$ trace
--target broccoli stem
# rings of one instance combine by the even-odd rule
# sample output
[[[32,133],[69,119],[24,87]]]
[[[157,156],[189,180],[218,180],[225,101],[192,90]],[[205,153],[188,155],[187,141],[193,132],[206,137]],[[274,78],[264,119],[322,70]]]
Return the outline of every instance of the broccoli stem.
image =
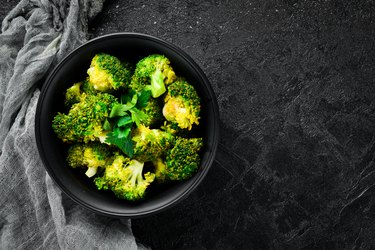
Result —
[[[167,91],[164,83],[164,77],[161,71],[157,69],[151,76],[151,92],[153,97],[156,98],[160,96]]]
[[[98,167],[89,167],[85,173],[85,175],[89,177],[90,178],[94,176],[97,172]]]
[[[137,182],[138,183],[141,183],[143,180],[142,175],[143,165],[145,164],[133,159],[131,164],[133,172],[133,175],[131,179],[132,186],[135,186]]]

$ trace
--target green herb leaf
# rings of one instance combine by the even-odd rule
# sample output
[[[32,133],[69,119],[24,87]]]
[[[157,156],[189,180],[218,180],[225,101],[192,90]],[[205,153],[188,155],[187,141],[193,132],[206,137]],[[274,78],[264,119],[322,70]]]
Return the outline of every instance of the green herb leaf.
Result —
[[[103,129],[106,131],[108,131],[112,129],[112,127],[109,121],[107,120],[109,119],[106,119],[103,125]]]
[[[109,116],[112,120],[113,126],[107,119],[105,122],[105,128],[112,129],[112,132],[108,133],[105,141],[120,148],[124,153],[130,157],[132,157],[134,153],[133,150],[133,144],[131,138],[131,129],[134,122],[138,126],[140,126],[141,122],[149,118],[140,108],[146,107],[150,97],[152,93],[150,90],[144,90],[139,93],[131,90],[126,94],[121,96],[121,100],[122,104],[114,105]]]
[[[130,102],[134,94],[134,92],[135,91],[131,90],[125,94],[121,95],[120,99],[121,103],[125,103]]]
[[[136,124],[138,128],[139,127],[141,122],[142,121],[148,119],[148,115],[147,115],[142,111],[134,107],[130,110],[132,119]]]
[[[122,95],[120,99],[122,103],[130,103],[134,104],[133,106],[137,103],[137,99],[138,97],[137,92],[133,90],[129,90],[127,94]]]
[[[132,157],[134,153],[133,148],[133,144],[131,138],[131,128],[124,128],[126,129],[119,128],[115,128],[112,132],[107,134],[106,142],[116,146],[120,148],[124,153],[130,157]]]
[[[146,107],[148,103],[149,99],[151,95],[151,91],[149,90],[144,90],[140,92],[138,96],[138,100],[136,106],[139,109]]]
[[[116,122],[117,127],[125,127],[130,125],[131,128],[131,125],[133,122],[131,117],[127,114],[126,115],[118,119],[117,124]]]
[[[132,104],[134,105],[132,106],[135,106],[137,102],[138,98],[138,95],[136,94],[134,94],[130,102]]]
[[[134,107],[136,105],[131,103],[127,103],[125,104],[118,104],[114,105],[112,109],[109,117],[112,118],[118,116],[123,116],[127,115],[126,111],[127,111]]]
[[[117,104],[113,106],[109,117],[112,118],[118,116],[123,116],[125,115],[127,110],[128,110],[127,107],[126,107],[122,104]]]

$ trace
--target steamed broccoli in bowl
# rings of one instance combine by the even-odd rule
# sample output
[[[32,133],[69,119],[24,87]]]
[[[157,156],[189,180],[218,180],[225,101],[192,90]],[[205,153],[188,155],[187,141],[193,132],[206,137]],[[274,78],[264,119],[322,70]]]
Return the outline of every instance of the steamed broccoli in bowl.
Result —
[[[200,153],[204,143],[202,138],[196,136],[193,132],[193,127],[198,126],[200,117],[200,98],[193,85],[176,74],[168,58],[163,55],[153,54],[143,58],[132,65],[127,61],[122,61],[115,56],[103,53],[99,53],[93,57],[86,78],[72,84],[64,94],[64,100],[65,112],[60,112],[55,115],[51,125],[57,137],[70,147],[67,152],[67,165],[79,171],[84,170],[87,178],[91,178],[97,189],[111,191],[117,198],[133,201],[145,199],[150,188],[160,185],[189,179],[198,171],[201,161]]]
[[[140,91],[146,88],[150,90],[154,98],[158,97],[165,93],[166,89],[166,86],[173,82],[176,78],[175,72],[170,65],[169,59],[162,55],[154,54],[140,60],[136,65],[135,71],[131,79],[130,87],[137,91]]]
[[[187,82],[183,80],[179,80],[174,82],[169,85],[167,94],[165,97],[165,104],[163,108],[163,114],[166,120],[176,124],[179,128],[191,130],[193,124],[199,125],[200,103],[200,99],[194,87]]]
[[[92,86],[97,90],[103,92],[110,92],[125,87],[129,84],[131,76],[131,69],[128,63],[120,61],[117,57],[104,53],[100,53],[95,55],[91,62],[90,68],[86,71],[89,77],[89,81]]]
[[[111,164],[106,167],[102,176],[94,178],[95,186],[100,190],[111,190],[118,198],[133,201],[139,200],[144,198],[146,194],[146,190],[150,184],[154,181],[155,174],[150,172],[143,173],[144,163],[136,160],[128,158],[122,155],[117,155]]]
[[[95,95],[83,93],[78,102],[72,105],[68,113],[58,113],[54,118],[52,122],[52,127],[55,133],[62,141],[70,143],[77,142],[86,142],[98,140],[106,134],[103,124],[107,117],[109,117],[111,109],[118,101],[116,97],[107,93],[99,93]]]
[[[89,178],[94,176],[97,172],[98,168],[102,168],[106,166],[111,160],[113,153],[110,149],[108,145],[103,144],[99,142],[91,142],[89,143],[78,143],[71,145],[68,151],[67,158],[67,162],[70,167],[75,168],[82,168],[87,169],[85,173]]]

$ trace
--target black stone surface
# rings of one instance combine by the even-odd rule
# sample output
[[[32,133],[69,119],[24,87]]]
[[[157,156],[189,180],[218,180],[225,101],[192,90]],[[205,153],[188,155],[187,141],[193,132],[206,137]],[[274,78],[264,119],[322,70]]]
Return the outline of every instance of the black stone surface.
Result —
[[[346,1],[279,0],[197,1],[190,0],[132,1],[108,0],[103,11],[93,22],[90,31],[92,37],[119,31],[131,31],[151,34],[174,43],[192,56],[207,74],[217,95],[221,116],[221,140],[217,158],[208,175],[200,187],[181,203],[169,210],[151,217],[133,220],[132,227],[139,241],[156,249],[375,249],[375,102],[375,2],[370,0]],[[0,15],[4,15],[8,3],[1,7]]]

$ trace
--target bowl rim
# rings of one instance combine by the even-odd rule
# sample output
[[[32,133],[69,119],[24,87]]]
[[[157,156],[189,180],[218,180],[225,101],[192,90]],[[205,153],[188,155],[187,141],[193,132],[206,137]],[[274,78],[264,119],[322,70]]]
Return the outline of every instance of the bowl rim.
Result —
[[[51,71],[45,81],[40,92],[39,99],[37,105],[35,119],[35,134],[37,147],[45,169],[53,181],[60,189],[64,193],[71,199],[83,207],[97,213],[108,216],[115,217],[136,218],[143,217],[161,212],[172,207],[190,195],[201,182],[207,174],[215,158],[219,141],[219,109],[216,96],[206,75],[197,63],[184,51],[170,42],[161,39],[152,35],[135,32],[117,32],[99,36],[85,42],[67,54]],[[123,37],[125,37],[144,39],[161,45],[172,51],[189,63],[190,65],[203,81],[203,83],[209,94],[208,99],[212,104],[214,119],[212,129],[213,138],[210,152],[205,162],[205,167],[199,175],[197,179],[177,196],[161,206],[142,211],[132,212],[114,212],[107,210],[94,207],[72,193],[59,179],[54,172],[48,161],[48,158],[45,153],[43,145],[41,141],[41,131],[40,127],[42,114],[41,113],[42,108],[46,94],[56,74],[64,64],[80,50],[84,47],[97,42],[108,39]]]

